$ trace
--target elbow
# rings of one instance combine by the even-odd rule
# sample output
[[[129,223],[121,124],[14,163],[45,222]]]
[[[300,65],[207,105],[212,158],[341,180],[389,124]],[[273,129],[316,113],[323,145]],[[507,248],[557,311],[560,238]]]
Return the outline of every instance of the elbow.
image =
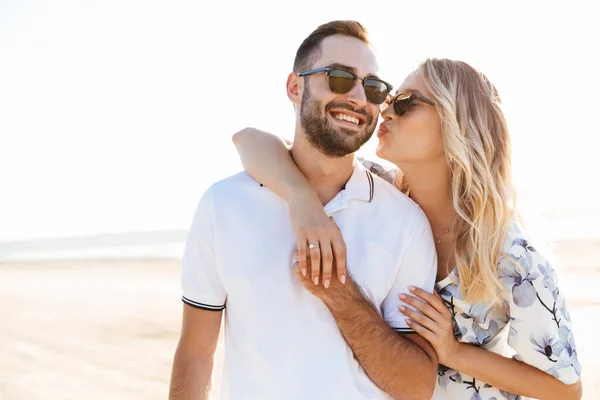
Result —
[[[410,379],[411,384],[409,388],[406,387],[406,381],[396,380],[397,385],[393,388],[393,392],[389,392],[395,399],[404,400],[431,400],[433,396],[437,379],[439,366],[437,356],[432,347],[428,349],[422,349],[425,355],[411,371],[412,379]]]
[[[245,140],[248,136],[254,134],[252,133],[256,132],[256,128],[248,127],[246,127],[235,133],[232,137],[232,141],[236,146],[241,142]]]
[[[433,397],[435,387],[436,379],[437,374],[436,374],[429,378],[423,378],[422,381],[415,390],[414,396],[411,395],[410,399],[419,400],[431,400]]]
[[[416,375],[414,381],[413,379],[414,385],[410,387],[410,392],[406,394],[406,388],[404,388],[405,397],[399,397],[399,399],[415,400],[428,400],[432,399],[434,392],[436,383],[439,364],[434,351],[430,352],[432,353],[426,352],[428,357],[424,359],[421,364],[421,368],[415,369]]]
[[[411,392],[407,398],[411,400],[428,400],[432,399],[434,393],[437,376],[438,364],[428,363],[426,364],[421,372],[419,377],[415,380],[416,384],[411,388]]]
[[[413,379],[410,387],[406,387],[406,382],[400,385],[400,380],[398,380],[398,385],[387,393],[398,400],[431,400],[433,397],[437,376],[437,366],[435,371],[433,374],[423,371],[423,373]]]
[[[390,393],[389,393],[394,399],[401,400],[430,400],[433,398],[434,390],[434,386],[432,385],[427,386],[423,384],[417,384],[408,388],[404,387]],[[407,393],[407,389],[409,390]]]

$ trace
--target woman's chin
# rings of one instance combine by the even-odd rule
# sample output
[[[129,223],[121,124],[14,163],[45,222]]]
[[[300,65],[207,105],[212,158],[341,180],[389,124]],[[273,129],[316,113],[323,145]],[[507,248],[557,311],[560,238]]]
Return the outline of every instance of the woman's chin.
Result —
[[[388,161],[390,161],[390,158],[387,150],[388,150],[386,146],[380,141],[376,149],[375,148],[375,153],[378,158]]]

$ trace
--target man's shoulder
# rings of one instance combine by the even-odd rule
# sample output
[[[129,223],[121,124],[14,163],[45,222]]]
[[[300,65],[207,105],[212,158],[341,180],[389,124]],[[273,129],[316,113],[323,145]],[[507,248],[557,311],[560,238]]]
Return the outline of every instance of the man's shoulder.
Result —
[[[420,227],[429,227],[429,222],[424,212],[419,205],[405,194],[384,179],[377,176],[373,176],[374,184],[374,193],[373,202],[391,216],[388,220],[390,224],[398,226],[400,220],[404,223],[399,225],[407,229],[401,229],[416,232]]]
[[[251,177],[244,171],[240,172],[215,182],[205,191],[210,194],[213,198],[217,198],[225,196],[228,197],[233,194],[238,195],[238,196],[246,192],[249,193],[254,190],[259,189],[263,186]]]
[[[376,175],[372,175],[374,183],[374,195],[373,200],[384,204],[388,203],[407,211],[417,212],[421,210],[418,204],[411,199],[397,188],[384,179]]]

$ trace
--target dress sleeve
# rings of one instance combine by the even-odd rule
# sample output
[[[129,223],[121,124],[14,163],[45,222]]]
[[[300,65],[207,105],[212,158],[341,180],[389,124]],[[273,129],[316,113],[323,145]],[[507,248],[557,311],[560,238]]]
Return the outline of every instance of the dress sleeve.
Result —
[[[212,192],[210,188],[203,196],[196,210],[188,236],[182,260],[182,274],[181,278],[182,290],[182,302],[194,307],[212,311],[222,311],[225,307],[226,295],[217,268],[216,261]]]
[[[574,384],[582,375],[571,325],[571,320],[564,295],[559,289],[555,272],[552,266],[526,239],[518,238],[512,241],[511,249],[500,263],[499,273],[508,290],[508,304],[510,316],[510,327],[508,343],[515,352],[515,358],[550,374],[566,384]]]

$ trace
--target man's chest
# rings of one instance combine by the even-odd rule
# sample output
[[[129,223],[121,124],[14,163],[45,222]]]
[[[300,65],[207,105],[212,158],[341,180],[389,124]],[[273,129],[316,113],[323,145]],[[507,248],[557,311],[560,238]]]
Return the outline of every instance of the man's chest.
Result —
[[[293,262],[293,252],[297,247],[295,235],[286,215],[280,220],[263,221],[253,229],[242,227],[231,231],[227,238],[227,244],[221,244],[218,253],[218,270],[228,296],[228,302],[239,301],[259,307],[278,302],[289,302],[292,306],[294,302],[303,301],[307,293],[296,280],[292,270]],[[362,288],[374,304],[381,304],[393,284],[397,270],[398,258],[397,249],[383,238],[375,234],[365,235],[369,229],[368,225],[361,224],[356,218],[349,219],[339,214],[335,216],[343,236],[347,250],[346,257],[348,270],[351,276]]]

